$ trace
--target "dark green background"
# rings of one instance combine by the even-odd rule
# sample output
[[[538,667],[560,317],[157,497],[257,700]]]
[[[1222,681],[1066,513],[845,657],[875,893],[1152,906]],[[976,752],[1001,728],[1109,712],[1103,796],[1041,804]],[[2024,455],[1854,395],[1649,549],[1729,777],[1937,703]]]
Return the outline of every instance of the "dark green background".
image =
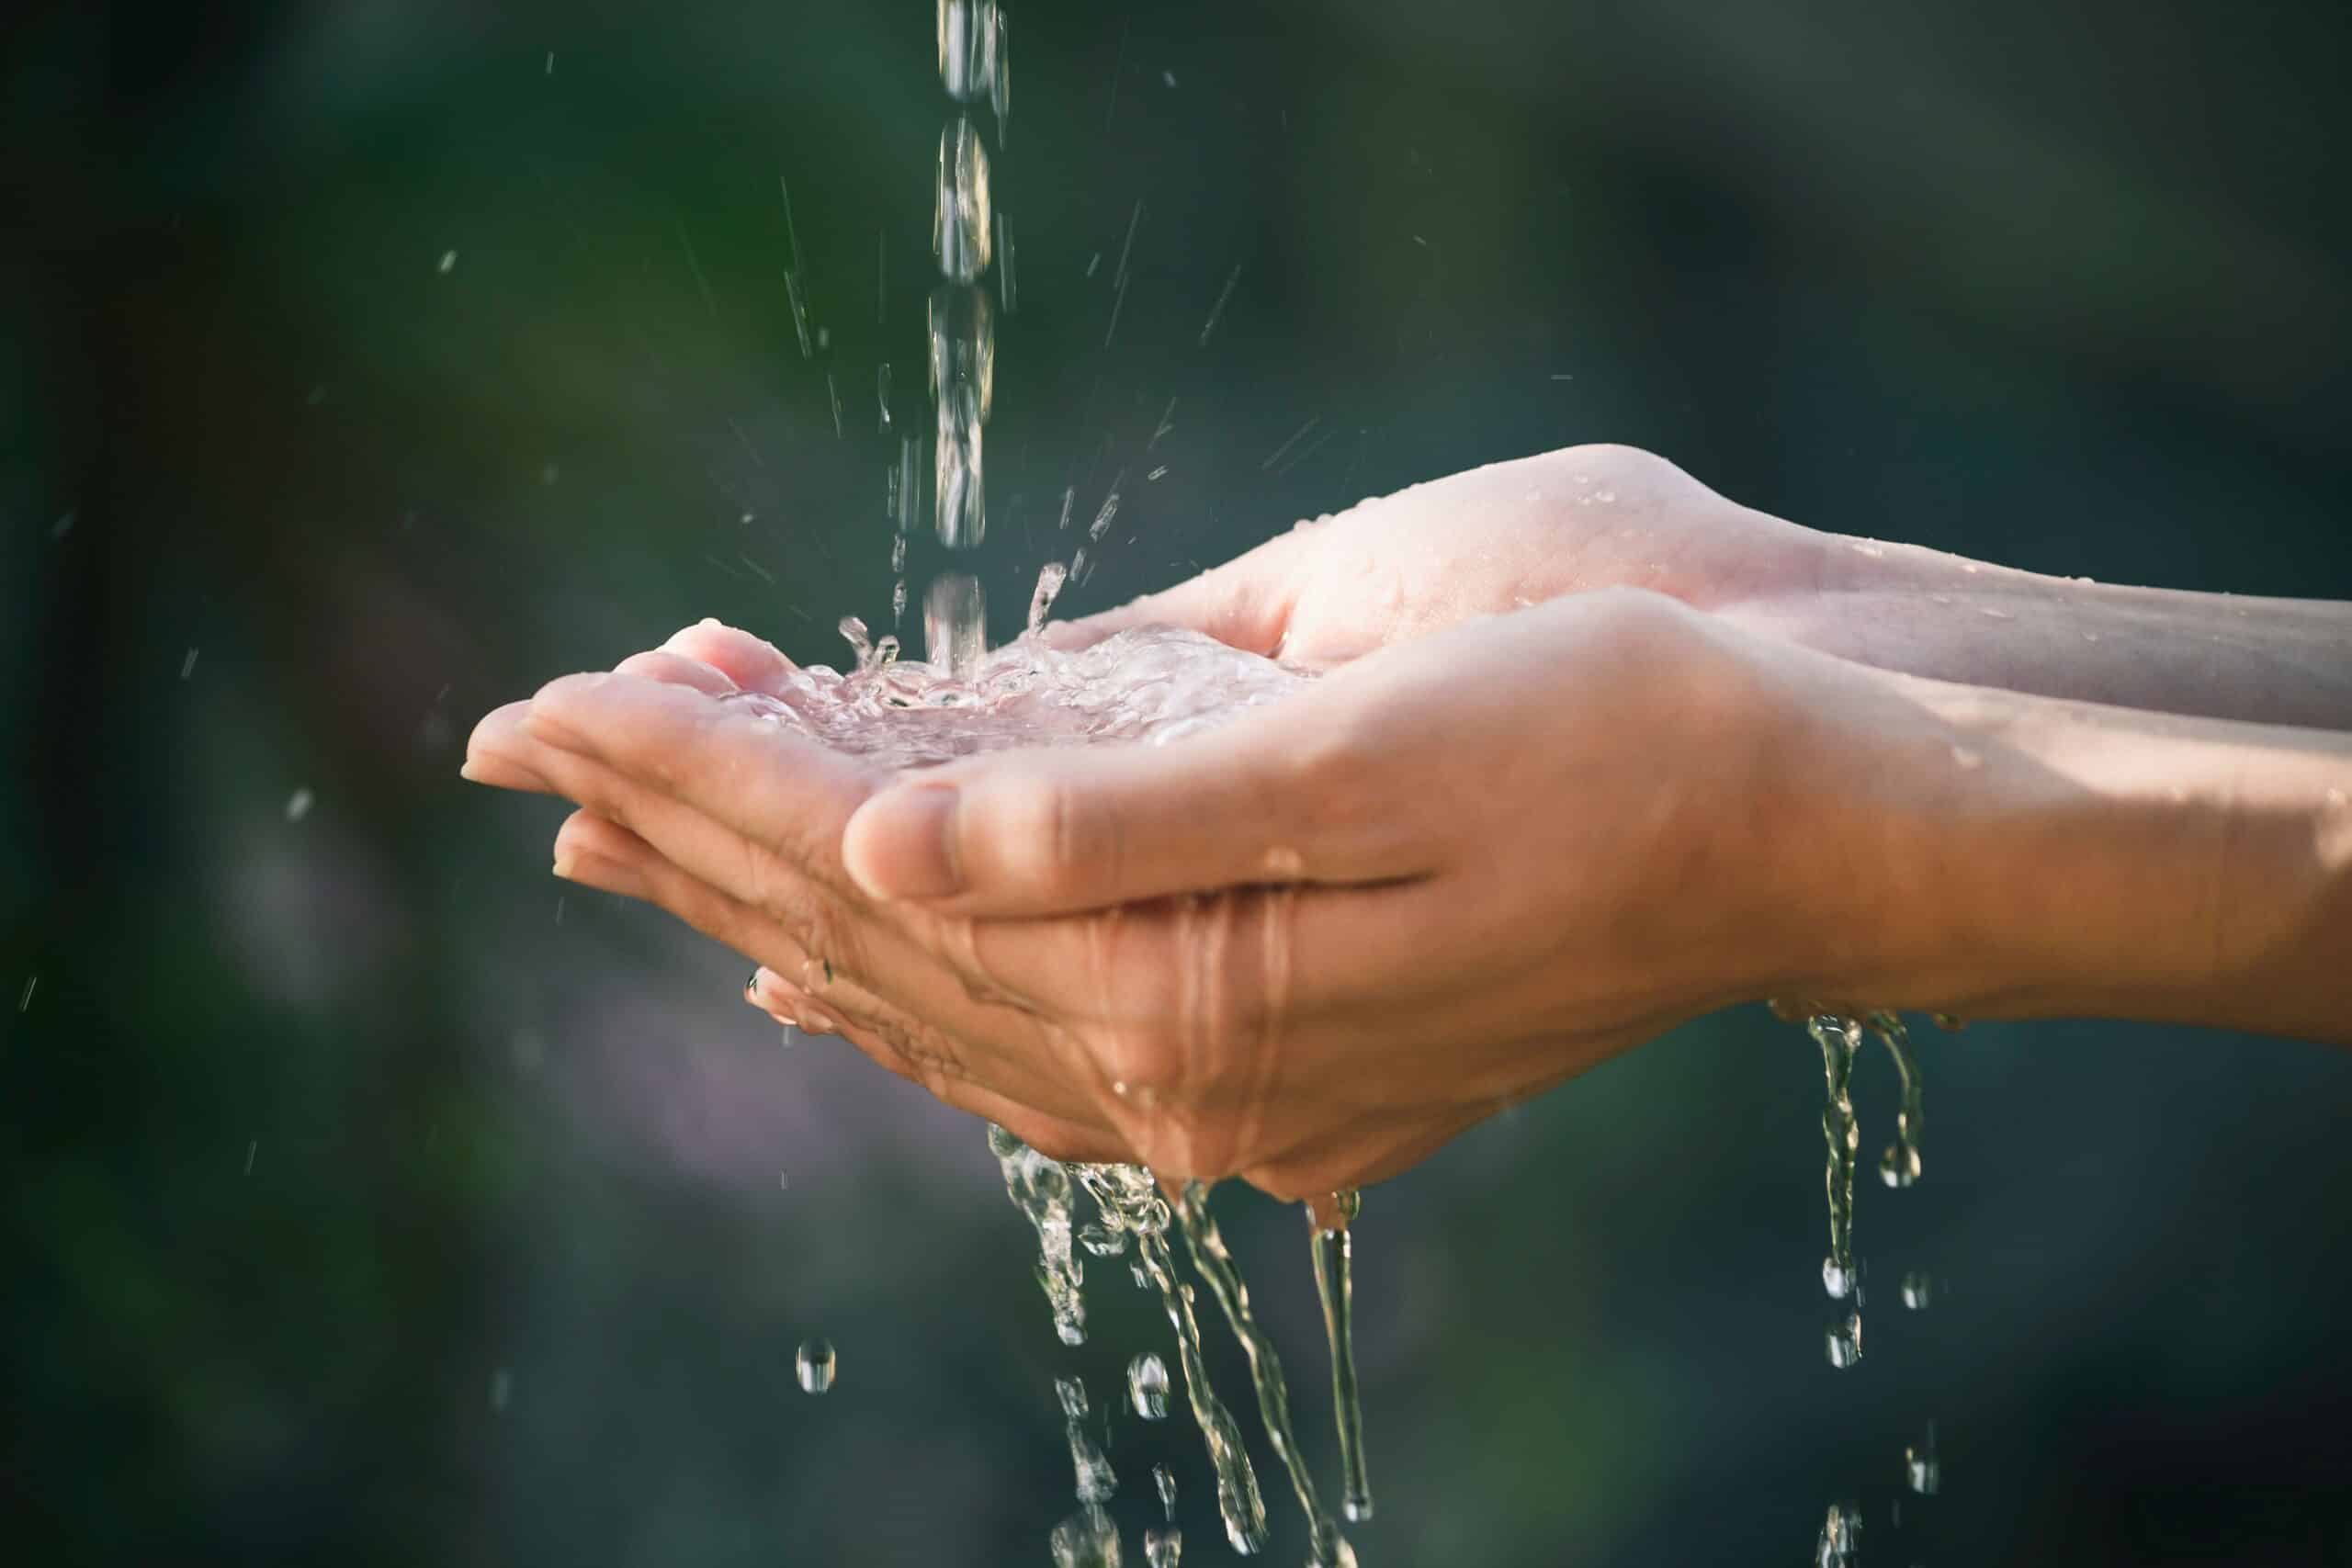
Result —
[[[928,165],[943,107],[919,4],[51,6],[11,17],[1,157],[6,856],[0,858],[6,1555],[15,1562],[653,1564],[1037,1563],[1071,1485],[1049,1378],[1082,1367],[1102,1405],[1127,1353],[1165,1340],[1116,1268],[1097,1270],[1098,1334],[1082,1356],[1057,1348],[978,1129],[825,1041],[791,1045],[736,998],[743,965],[645,912],[546,878],[552,807],[458,784],[464,730],[489,705],[715,614],[825,659],[840,614],[888,616],[875,361],[895,362],[900,414],[917,414]],[[1102,606],[1363,494],[1578,439],[1645,444],[1738,498],[1818,526],[1939,545],[2049,571],[2263,593],[2348,596],[2346,7],[2163,2],[1078,5],[1033,0],[1013,11],[1014,108],[996,181],[1018,255],[990,442],[989,583],[1007,632],[1072,484],[1084,516],[1127,468],[1120,521],[1072,608]],[[1379,1519],[1355,1535],[1369,1564],[1799,1562],[1833,1497],[1864,1499],[1873,1562],[2347,1562],[2352,1056],[2312,1045],[2092,1023],[1980,1028],[1928,1041],[1927,1182],[1862,1193],[1859,1238],[1877,1280],[1860,1369],[1825,1367],[1815,1053],[1758,1010],[1702,1021],[1474,1134],[1368,1201],[1361,1235],[1363,1350]],[[1224,1200],[1326,1478],[1334,1473],[1307,1267],[1296,1218],[1237,1191]],[[1178,1466],[1192,1562],[1224,1561],[1190,1425],[1114,1427],[1132,1554],[1154,1459]],[[1891,1523],[1903,1449],[1937,1419],[1946,1493]],[[786,175],[823,355],[795,344],[778,175]],[[793,1388],[793,1346],[816,1332],[840,1347],[840,1384],[820,1401]],[[1862,1069],[1866,1149],[1889,1131],[1892,1074]],[[1128,297],[1106,349],[1116,253],[1139,199]],[[1950,1281],[1924,1316],[1894,1304],[1905,1268]],[[1301,1539],[1262,1446],[1281,1563]],[[1241,278],[1206,347],[1201,326],[1235,265]]]

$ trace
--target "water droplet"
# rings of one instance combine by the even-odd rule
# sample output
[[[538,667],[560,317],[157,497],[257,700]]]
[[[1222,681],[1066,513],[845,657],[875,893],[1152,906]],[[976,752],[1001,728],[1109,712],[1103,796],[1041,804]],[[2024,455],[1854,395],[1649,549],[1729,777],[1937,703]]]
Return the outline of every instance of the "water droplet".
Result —
[[[489,1405],[493,1412],[503,1414],[510,1405],[513,1388],[513,1377],[510,1368],[501,1367],[493,1371],[489,1388]]]
[[[1833,1256],[1824,1258],[1821,1273],[1826,1292],[1833,1299],[1842,1300],[1848,1296],[1855,1284],[1857,1271]]]
[[[438,261],[436,269],[439,274],[446,275],[452,273],[458,262],[458,253],[454,250],[447,250],[443,253]]]
[[[1128,1237],[1123,1229],[1108,1226],[1099,1222],[1091,1222],[1079,1229],[1078,1241],[1091,1254],[1097,1257],[1113,1257],[1124,1254],[1128,1243]]]
[[[1817,1545],[1815,1568],[1849,1568],[1858,1559],[1861,1523],[1859,1506],[1852,1503],[1830,1505]]]
[[[1148,1568],[1179,1568],[1182,1545],[1182,1530],[1170,1529],[1164,1531],[1147,1528],[1144,1537],[1145,1554]]]
[[[1920,1271],[1909,1271],[1903,1276],[1900,1285],[1901,1301],[1906,1309],[1917,1311],[1927,1310],[1932,1303],[1935,1285],[1929,1275]]]
[[[1077,1496],[1081,1503],[1100,1504],[1110,1499],[1116,1491],[1116,1479],[1109,1461],[1083,1426],[1090,1406],[1082,1382],[1074,1376],[1056,1379],[1057,1393],[1063,1412],[1075,1475]]]
[[[1162,1505],[1165,1517],[1172,1523],[1177,1495],[1177,1483],[1170,1466],[1162,1463],[1154,1467],[1153,1475],[1156,1489]]]
[[[1859,1314],[1850,1314],[1842,1323],[1832,1326],[1826,1335],[1827,1359],[1831,1367],[1842,1370],[1851,1367],[1861,1359],[1861,1323]]]
[[[1910,1491],[1920,1495],[1935,1495],[1940,1488],[1940,1463],[1937,1453],[1934,1425],[1930,1422],[1922,1444],[1907,1447],[1905,1451],[1905,1482]]]
[[[186,682],[190,677],[198,659],[198,649],[193,646],[187,649],[180,671],[180,680]]]
[[[1136,1357],[1129,1366],[1128,1382],[1131,1402],[1137,1415],[1147,1420],[1158,1421],[1164,1418],[1168,1412],[1169,1377],[1165,1365],[1156,1354],[1147,1353]]]
[[[306,787],[300,787],[293,792],[286,803],[284,809],[285,819],[289,823],[297,823],[304,819],[310,812],[314,803],[312,792]]]
[[[1120,1568],[1122,1558],[1118,1531],[1109,1514],[1099,1506],[1089,1506],[1056,1526],[1048,1540],[1054,1568]]]
[[[797,1373],[799,1385],[804,1392],[813,1394],[823,1394],[831,1387],[836,1371],[836,1353],[830,1342],[822,1338],[812,1338],[799,1347],[797,1358]]]
[[[1915,1184],[1921,1173],[1921,1158],[1917,1149],[1899,1144],[1890,1144],[1883,1149],[1879,1168],[1883,1184],[1892,1189],[1906,1189]]]

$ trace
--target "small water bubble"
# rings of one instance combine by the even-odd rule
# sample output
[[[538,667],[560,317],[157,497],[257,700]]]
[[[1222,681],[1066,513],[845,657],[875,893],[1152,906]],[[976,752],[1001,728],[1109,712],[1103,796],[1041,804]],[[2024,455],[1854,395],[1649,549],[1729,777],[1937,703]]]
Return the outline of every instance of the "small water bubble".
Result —
[[[198,658],[198,649],[193,646],[187,649],[180,671],[179,679],[185,682],[190,678]]]
[[[546,53],[543,74],[550,77],[554,73],[556,58],[554,51],[550,51]]]
[[[1841,1370],[1850,1368],[1861,1359],[1861,1323],[1859,1314],[1851,1314],[1840,1324],[1833,1325],[1827,1332],[1826,1337],[1827,1359],[1831,1367]]]
[[[453,272],[458,261],[458,253],[454,249],[444,252],[438,261],[436,270],[440,275],[447,275]]]
[[[247,1177],[251,1175],[257,1154],[258,1139],[250,1140],[243,1168],[243,1174]]]
[[[1147,482],[1156,482],[1166,475],[1169,471],[1168,466],[1160,465],[1154,468],[1147,474]]]
[[[1159,1421],[1168,1415],[1169,1391],[1169,1374],[1164,1364],[1156,1354],[1147,1353],[1136,1357],[1129,1366],[1128,1383],[1131,1401],[1137,1415],[1146,1420]]]
[[[1170,89],[1177,87],[1177,78],[1172,71],[1162,71],[1162,80],[1165,86]]]
[[[1934,1293],[1934,1284],[1931,1276],[1917,1270],[1905,1273],[1900,1284],[1900,1294],[1903,1304],[1906,1309],[1916,1311],[1927,1310],[1932,1303]]]
[[[830,329],[820,326],[816,329],[815,335],[816,346],[820,350],[830,350]]]
[[[833,1383],[836,1369],[836,1354],[831,1343],[821,1337],[804,1342],[798,1348],[797,1359],[797,1375],[799,1385],[804,1392],[813,1394],[823,1394]]]
[[[512,1369],[501,1367],[494,1370],[490,1382],[489,1394],[490,1408],[495,1413],[503,1414],[510,1405],[513,1389]]]
[[[314,796],[308,787],[298,787],[288,799],[284,807],[285,819],[289,823],[299,823],[306,818],[314,805]]]
[[[1890,1189],[1907,1189],[1917,1182],[1922,1172],[1921,1157],[1917,1147],[1891,1143],[1883,1151],[1879,1168],[1882,1182]]]

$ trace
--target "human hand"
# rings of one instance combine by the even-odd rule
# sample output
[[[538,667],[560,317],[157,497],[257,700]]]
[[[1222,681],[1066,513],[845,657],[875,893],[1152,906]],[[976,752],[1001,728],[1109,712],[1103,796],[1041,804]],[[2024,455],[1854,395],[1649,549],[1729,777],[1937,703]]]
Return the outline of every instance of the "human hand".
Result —
[[[742,635],[699,627],[611,677],[571,677],[484,721],[469,750],[469,773],[489,782],[556,790],[586,807],[558,835],[558,867],[577,881],[654,901],[761,963],[754,1000],[813,1031],[835,1027],[881,1062],[1057,1156],[1143,1162],[1167,1177],[1246,1177],[1283,1197],[1325,1193],[1403,1168],[1470,1123],[1702,1010],[1808,981],[1809,921],[1836,919],[1838,878],[1805,873],[1818,845],[1785,775],[1810,713],[1869,711],[1868,694],[1800,700],[1798,687],[1850,668],[1787,649],[1804,668],[1654,594],[1583,594],[1387,649],[1216,730],[1159,746],[999,753],[896,777],[818,748],[718,697],[737,685],[772,690],[787,667]],[[961,825],[943,861],[933,829]]]
[[[1329,669],[1389,644],[1478,616],[1524,608],[1567,592],[1613,587],[1647,588],[1703,610],[1800,593],[1811,585],[1822,536],[1725,499],[1663,458],[1628,446],[1591,444],[1482,468],[1363,502],[1341,513],[1305,523],[1216,569],[1111,612],[1054,627],[1047,635],[1072,647],[1129,626],[1174,624],[1302,668]]]

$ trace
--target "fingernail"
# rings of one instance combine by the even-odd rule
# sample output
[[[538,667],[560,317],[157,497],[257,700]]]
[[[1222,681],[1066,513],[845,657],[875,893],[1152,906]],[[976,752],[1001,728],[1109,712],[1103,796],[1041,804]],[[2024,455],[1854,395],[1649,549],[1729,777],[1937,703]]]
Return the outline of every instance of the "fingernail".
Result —
[[[477,771],[469,757],[461,766],[458,776],[466,782],[478,783],[483,782],[481,776]]]
[[[558,852],[553,860],[552,873],[557,878],[571,880],[578,863],[577,855],[567,849]]]
[[[896,787],[865,803],[856,813],[844,838],[844,862],[852,876],[867,895],[882,900],[944,898],[964,887],[956,837],[957,792],[953,786],[914,784]]]

